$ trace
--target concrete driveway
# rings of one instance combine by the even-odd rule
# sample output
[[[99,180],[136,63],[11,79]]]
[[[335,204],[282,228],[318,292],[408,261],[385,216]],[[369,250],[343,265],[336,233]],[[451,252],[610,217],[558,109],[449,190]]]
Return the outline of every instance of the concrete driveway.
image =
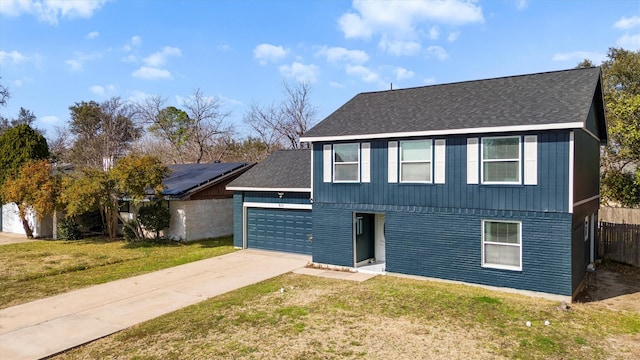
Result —
[[[29,242],[33,241],[37,241],[37,239],[29,239],[23,234],[17,234],[4,232],[0,232],[0,245],[3,245],[17,243]]]
[[[305,267],[311,260],[310,256],[254,250],[242,250],[236,252],[143,275],[91,287],[0,310],[0,359],[40,359],[108,335],[134,325],[221,294]]]

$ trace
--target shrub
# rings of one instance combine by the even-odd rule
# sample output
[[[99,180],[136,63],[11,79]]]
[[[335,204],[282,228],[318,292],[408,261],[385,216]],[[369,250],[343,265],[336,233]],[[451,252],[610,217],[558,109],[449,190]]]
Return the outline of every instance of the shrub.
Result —
[[[138,222],[135,220],[127,220],[125,224],[124,223],[123,228],[122,230],[125,241],[133,242],[139,239],[138,238],[135,228],[136,230],[138,227]]]
[[[156,239],[160,239],[160,231],[169,227],[170,223],[170,213],[167,205],[159,201],[157,201],[141,207],[138,214],[138,218],[140,223],[145,230],[153,233]]]
[[[79,227],[74,218],[62,218],[57,221],[57,238],[64,240],[76,240],[81,239],[82,235]]]

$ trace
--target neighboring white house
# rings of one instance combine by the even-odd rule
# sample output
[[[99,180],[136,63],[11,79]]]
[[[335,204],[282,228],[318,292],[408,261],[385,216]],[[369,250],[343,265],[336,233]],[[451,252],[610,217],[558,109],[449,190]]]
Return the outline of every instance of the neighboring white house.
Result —
[[[2,204],[2,214],[0,223],[2,232],[5,232],[26,235],[24,229],[23,225],[19,217],[18,206],[14,203]],[[53,219],[51,215],[45,215],[39,220],[33,211],[29,211],[27,215],[27,219],[33,231],[34,238],[49,238],[53,236]]]
[[[251,168],[254,164],[244,163],[205,163],[203,164],[180,164],[168,165],[172,173],[163,182],[163,195],[169,207],[170,213],[170,227],[164,231],[164,237],[178,241],[194,241],[209,238],[233,235],[233,192],[225,190],[227,184]],[[126,217],[130,217],[127,210],[120,213]]]

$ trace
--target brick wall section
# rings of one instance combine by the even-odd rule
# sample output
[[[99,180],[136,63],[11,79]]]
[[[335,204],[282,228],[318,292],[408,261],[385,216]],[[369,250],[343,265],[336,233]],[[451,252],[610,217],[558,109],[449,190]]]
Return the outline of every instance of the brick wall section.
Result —
[[[572,292],[571,269],[571,215],[567,214],[515,211],[498,211],[390,206],[370,206],[358,209],[336,204],[314,204],[314,237],[313,262],[353,266],[352,215],[353,211],[385,213],[386,271],[409,274],[495,286],[551,293],[570,296]],[[514,271],[485,268],[481,267],[481,223],[483,219],[522,221],[523,271]]]
[[[214,238],[233,234],[233,199],[211,199],[205,200],[170,201],[171,220],[171,224],[167,234],[169,238],[185,241],[193,241],[208,238]]]

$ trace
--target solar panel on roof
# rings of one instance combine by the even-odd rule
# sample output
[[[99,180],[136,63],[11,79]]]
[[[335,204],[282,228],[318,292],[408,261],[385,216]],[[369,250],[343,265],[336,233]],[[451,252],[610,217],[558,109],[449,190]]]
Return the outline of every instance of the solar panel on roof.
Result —
[[[201,185],[211,181],[239,168],[246,166],[246,163],[208,163],[204,164],[176,164],[167,166],[173,171],[163,182],[164,188],[163,195],[176,196],[181,195],[188,191]]]

